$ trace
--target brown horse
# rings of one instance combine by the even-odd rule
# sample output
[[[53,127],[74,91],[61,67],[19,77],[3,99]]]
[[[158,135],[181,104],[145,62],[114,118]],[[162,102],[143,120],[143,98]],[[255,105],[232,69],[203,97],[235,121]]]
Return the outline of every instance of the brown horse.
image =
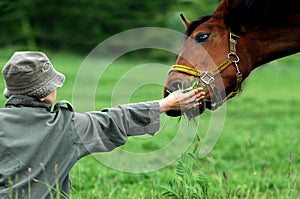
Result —
[[[216,109],[223,104],[226,100],[235,96],[241,89],[242,83],[252,70],[263,64],[279,58],[299,52],[300,46],[300,1],[294,0],[222,0],[213,14],[191,22],[181,15],[183,21],[187,27],[186,34],[186,40],[177,60],[175,65],[171,67],[164,90],[164,96],[177,89],[190,87],[195,82],[200,82],[206,85],[206,89],[207,93],[205,103],[194,109],[187,111],[186,114],[192,117],[201,114],[206,108],[212,110]],[[178,116],[182,114],[181,112],[166,112],[171,116]]]

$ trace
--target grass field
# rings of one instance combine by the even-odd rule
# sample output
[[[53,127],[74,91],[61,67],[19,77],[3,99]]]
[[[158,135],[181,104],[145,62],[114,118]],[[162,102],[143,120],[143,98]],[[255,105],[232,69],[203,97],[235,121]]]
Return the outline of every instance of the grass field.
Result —
[[[138,173],[122,172],[106,166],[92,156],[85,157],[76,164],[71,173],[72,185],[72,198],[86,199],[93,198],[131,199],[144,198],[167,198],[172,195],[187,198],[192,198],[193,191],[206,198],[300,198],[300,109],[300,96],[299,92],[300,72],[300,53],[265,65],[254,71],[244,83],[243,92],[227,103],[226,108],[226,118],[221,135],[216,145],[207,157],[201,159],[197,157],[197,152],[192,156],[197,140],[193,142],[187,151],[182,151],[182,157],[168,166],[157,171]],[[105,71],[98,83],[96,91],[92,91],[95,95],[95,107],[99,109],[113,105],[117,102],[123,103],[159,99],[162,94],[162,86],[156,83],[142,84],[131,93],[130,98],[119,99],[114,101],[113,94],[119,79],[132,72],[137,66],[151,62],[147,60],[135,60],[119,59]],[[164,127],[155,137],[130,138],[122,149],[137,153],[152,151],[163,147],[173,139],[178,127],[178,118],[169,118],[163,115]],[[58,90],[58,100],[63,99],[74,101],[73,91],[76,75],[85,57],[66,53],[54,53],[48,52],[49,56],[56,68],[68,76],[65,85]],[[200,117],[200,126],[197,133],[202,141],[210,121],[211,113],[208,111]],[[90,87],[82,85],[81,100],[76,100],[80,107],[74,110],[82,110],[89,109],[91,105],[86,105],[84,98]],[[10,50],[0,50],[0,63],[2,67],[13,52]],[[136,74],[137,79],[151,76],[165,78],[166,74],[150,73],[145,74]],[[88,78],[96,71],[91,71],[91,74],[87,74],[87,83],[95,81]],[[5,100],[2,96],[0,100],[2,108]],[[170,66],[173,60],[163,63]],[[195,132],[186,132],[187,136]],[[2,82],[0,89],[3,90],[4,86]],[[164,153],[160,157],[164,159]]]

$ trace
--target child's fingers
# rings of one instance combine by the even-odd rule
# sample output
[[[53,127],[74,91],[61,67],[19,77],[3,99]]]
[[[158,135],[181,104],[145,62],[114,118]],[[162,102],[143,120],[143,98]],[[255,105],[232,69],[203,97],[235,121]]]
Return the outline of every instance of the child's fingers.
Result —
[[[196,98],[199,100],[203,99],[204,98],[206,93],[202,91],[202,92],[196,94]]]
[[[191,97],[196,95],[204,89],[202,87],[198,87],[200,88],[193,89],[190,91],[186,93],[185,94],[187,98]]]

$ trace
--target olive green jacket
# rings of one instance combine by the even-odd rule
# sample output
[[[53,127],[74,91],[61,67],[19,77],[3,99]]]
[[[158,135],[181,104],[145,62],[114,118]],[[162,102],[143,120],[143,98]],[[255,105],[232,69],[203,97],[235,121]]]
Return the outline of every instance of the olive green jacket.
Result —
[[[74,112],[72,106],[66,102],[60,102],[54,106],[53,111],[51,111],[51,104],[46,101],[42,102],[34,98],[23,96],[12,96],[7,101],[4,108],[0,110],[0,198],[26,198],[39,199],[55,197],[57,190],[65,197],[69,197],[70,189],[69,173],[74,164],[81,158],[91,153],[110,151],[119,146],[124,144],[128,136],[140,135],[148,133],[152,135],[159,130],[160,120],[159,103],[155,101],[144,103],[139,103],[123,105],[98,111],[88,112],[83,114]]]

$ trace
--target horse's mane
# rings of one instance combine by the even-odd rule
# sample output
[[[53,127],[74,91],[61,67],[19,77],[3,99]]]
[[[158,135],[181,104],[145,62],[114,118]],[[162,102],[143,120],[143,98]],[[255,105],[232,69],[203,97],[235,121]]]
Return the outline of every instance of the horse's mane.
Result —
[[[230,28],[233,32],[237,33],[241,33],[241,27],[243,26],[247,29],[263,26],[271,26],[272,24],[279,23],[284,20],[290,15],[297,12],[300,13],[300,0],[235,0],[229,0],[229,12],[226,14],[224,19],[226,26]],[[213,15],[208,15],[200,18],[191,22],[187,29],[185,35],[190,36],[195,29],[201,24],[209,20]]]
[[[225,24],[229,27],[235,32],[240,32],[241,25],[247,29],[255,27],[264,26],[269,26],[284,20],[290,15],[296,12],[300,13],[300,5],[299,0],[239,0],[235,1],[231,0],[228,2],[232,4],[237,1],[236,5],[230,5],[234,7],[229,12],[225,18]]]

